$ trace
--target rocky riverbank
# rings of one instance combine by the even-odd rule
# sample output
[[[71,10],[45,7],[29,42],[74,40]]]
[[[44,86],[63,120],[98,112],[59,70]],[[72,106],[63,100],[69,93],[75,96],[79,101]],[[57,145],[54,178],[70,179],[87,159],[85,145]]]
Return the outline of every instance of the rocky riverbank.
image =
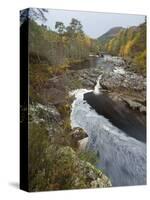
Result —
[[[71,94],[75,94],[76,99],[73,103],[71,117],[72,127],[81,127],[87,132],[88,136],[80,141],[80,148],[93,149],[97,152],[97,156],[100,157],[100,163],[98,164],[99,168],[103,168],[111,179],[113,185],[132,185],[145,184],[146,172],[146,153],[145,149],[146,135],[145,127],[146,117],[146,80],[144,76],[135,73],[126,68],[125,64],[121,58],[116,62],[117,57],[114,58],[104,59],[100,59],[95,67],[78,72],[78,75],[81,82],[85,89],[74,90]],[[137,164],[142,167],[138,170],[136,168]],[[133,150],[133,148],[138,149],[138,153]],[[110,137],[112,141],[110,142]]]
[[[30,127],[36,124],[39,128],[44,125],[44,127],[47,131],[48,135],[48,141],[40,140],[41,144],[48,143],[47,147],[44,151],[48,160],[51,164],[52,169],[50,169],[55,171],[56,175],[51,171],[47,174],[51,174],[50,180],[57,179],[53,182],[49,181],[49,188],[54,190],[61,189],[61,185],[59,179],[59,175],[66,180],[66,184],[64,185],[65,189],[77,189],[103,187],[111,187],[112,185],[110,180],[101,170],[96,168],[91,162],[95,157],[95,155],[90,154],[83,149],[82,146],[81,141],[87,138],[87,134],[82,128],[64,129],[63,120],[60,113],[54,105],[43,105],[39,103],[35,105],[30,105],[29,110],[30,116],[29,114]],[[37,175],[39,178],[44,177],[44,172],[39,172]],[[36,187],[31,189],[36,191]],[[92,155],[91,159],[89,156]],[[35,140],[33,143],[35,144]]]
[[[126,63],[122,58],[109,56],[108,55],[103,58],[95,58],[95,62],[89,62],[89,67],[86,62],[86,67],[80,68],[76,70],[71,68],[64,73],[54,77],[50,78],[48,82],[46,87],[41,91],[41,95],[43,100],[43,104],[47,105],[50,102],[56,109],[60,115],[66,115],[66,113],[71,112],[67,108],[70,108],[73,98],[70,98],[69,93],[70,91],[78,89],[85,88],[89,90],[93,90],[94,88],[95,93],[102,93],[108,95],[111,99],[117,103],[121,103],[122,104],[129,109],[133,110],[141,122],[144,124],[146,120],[146,79],[144,76],[137,74],[132,71],[129,71],[130,67],[126,65]]]
[[[121,58],[106,56],[106,58],[99,58],[95,66],[88,69],[84,69],[77,72],[79,81],[81,82],[82,88],[90,89],[94,89],[96,94],[97,93],[102,93],[108,95],[111,99],[117,103],[121,103],[122,104],[126,107],[132,110],[143,124],[146,122],[146,78],[142,75],[140,75],[132,71],[131,71],[129,66],[126,66],[126,62]]]
[[[49,102],[56,107],[57,110],[61,110],[62,113],[60,115],[67,112],[65,106],[67,106],[70,108],[72,100],[69,95],[68,95],[70,91],[77,89],[85,88],[89,90],[94,90],[95,92],[102,93],[108,95],[111,99],[117,103],[121,103],[126,107],[134,111],[141,122],[144,124],[146,120],[146,79],[144,76],[137,74],[132,71],[129,71],[130,67],[126,65],[126,63],[122,58],[109,56],[108,55],[103,58],[95,58],[95,62],[89,62],[89,67],[86,62],[86,67],[80,68],[76,70],[71,68],[69,70],[62,74],[49,79],[47,86],[41,93],[45,105]]]
[[[42,102],[30,105],[29,110],[29,115],[30,123],[43,124],[48,132],[50,142],[50,146],[55,145],[61,147],[55,152],[59,157],[64,156],[71,156],[72,161],[72,165],[76,165],[78,162],[79,170],[79,174],[85,178],[84,183],[81,184],[81,176],[77,181],[74,174],[72,178],[72,188],[82,188],[82,184],[84,185],[83,188],[92,187],[107,187],[111,186],[110,180],[103,173],[103,179],[101,175],[101,170],[96,169],[96,167],[87,161],[80,159],[78,153],[85,152],[85,157],[88,142],[90,145],[89,134],[79,126],[73,127],[70,120],[71,106],[75,98],[73,92],[70,96],[70,92],[78,89],[85,88],[85,90],[90,91],[94,90],[96,94],[102,93],[107,95],[114,101],[122,104],[135,112],[137,116],[142,122],[143,124],[145,123],[146,105],[146,80],[143,76],[127,70],[125,64],[121,58],[103,57],[105,58],[96,58],[96,61],[87,67],[82,69],[81,67],[77,70],[71,68],[64,73],[50,77],[45,86],[40,92]],[[89,178],[89,174],[93,174],[92,178]],[[99,151],[98,155],[102,153]]]

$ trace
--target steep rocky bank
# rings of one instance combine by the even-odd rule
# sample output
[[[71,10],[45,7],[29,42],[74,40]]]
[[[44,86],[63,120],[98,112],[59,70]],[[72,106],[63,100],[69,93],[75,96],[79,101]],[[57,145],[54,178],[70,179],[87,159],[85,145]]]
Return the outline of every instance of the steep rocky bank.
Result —
[[[80,142],[88,137],[86,133],[82,128],[77,128],[66,130],[64,130],[63,120],[60,113],[54,105],[48,105],[37,104],[33,105],[30,105],[29,110],[30,116],[29,114],[29,119],[31,126],[36,124],[40,127],[43,124],[48,133],[48,141],[40,141],[41,143],[49,141],[48,146],[45,150],[46,157],[48,161],[51,165],[53,171],[48,172],[49,178],[49,187],[44,189],[51,189],[55,190],[62,189],[77,189],[103,187],[111,187],[112,185],[110,180],[101,170],[96,168],[89,160],[89,156],[87,152],[85,155],[85,148],[81,148]],[[44,179],[45,175],[45,171],[41,172],[39,170],[37,177]],[[63,187],[60,182],[63,178],[65,181]],[[35,192],[38,188],[32,188]],[[53,180],[52,177],[55,177],[56,180]],[[86,154],[88,161],[85,156]]]

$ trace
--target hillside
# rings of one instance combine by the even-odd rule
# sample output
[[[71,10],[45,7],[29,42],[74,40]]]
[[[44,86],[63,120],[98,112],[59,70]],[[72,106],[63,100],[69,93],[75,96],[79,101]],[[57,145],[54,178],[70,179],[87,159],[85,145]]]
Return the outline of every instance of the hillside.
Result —
[[[123,30],[123,27],[114,27],[112,28],[105,33],[101,36],[96,39],[102,44],[104,44],[109,41],[114,37],[117,36],[118,33],[122,30]]]
[[[137,26],[135,26],[124,29],[123,28],[117,31],[117,30],[115,27],[116,33],[115,35],[115,31],[111,31],[114,29],[112,29],[107,32],[102,36],[98,38],[101,48],[101,51],[105,51],[113,55],[117,56],[121,56],[128,60],[132,63],[133,67],[137,72],[141,72],[145,74],[146,70],[146,23],[144,23]]]

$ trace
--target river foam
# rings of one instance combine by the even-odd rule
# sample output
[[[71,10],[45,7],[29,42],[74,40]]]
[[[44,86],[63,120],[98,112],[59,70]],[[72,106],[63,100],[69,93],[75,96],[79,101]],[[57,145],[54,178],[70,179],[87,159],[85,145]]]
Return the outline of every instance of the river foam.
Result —
[[[69,94],[71,95],[75,95],[75,99],[72,104],[72,109],[70,119],[71,117],[71,124],[72,128],[76,127],[80,127],[84,129],[87,133],[89,137],[88,142],[87,148],[91,149],[97,152],[97,155],[99,155],[100,161],[97,165],[97,167],[104,170],[106,174],[111,179],[113,186],[138,185],[146,184],[146,145],[132,137],[128,136],[122,131],[110,123],[109,119],[107,119],[101,115],[97,114],[95,110],[91,108],[89,104],[84,100],[84,94],[91,91],[84,89],[78,89]]]

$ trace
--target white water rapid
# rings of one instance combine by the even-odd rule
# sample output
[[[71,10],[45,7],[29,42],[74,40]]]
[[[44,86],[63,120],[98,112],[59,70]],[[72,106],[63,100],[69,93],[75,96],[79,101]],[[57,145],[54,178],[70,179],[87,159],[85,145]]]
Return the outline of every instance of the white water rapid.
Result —
[[[106,174],[111,180],[113,186],[138,185],[146,184],[146,144],[136,139],[129,136],[125,133],[113,125],[112,125],[110,121],[101,115],[97,114],[95,110],[91,108],[89,104],[84,100],[84,94],[91,91],[84,89],[80,89],[72,92],[71,95],[75,94],[75,99],[72,104],[71,120],[71,124],[72,128],[75,127],[80,127],[84,129],[87,133],[89,137],[88,141],[87,148],[91,149],[95,151],[99,157],[99,162],[97,165],[98,168],[103,169]],[[95,88],[95,95],[98,91],[98,86],[99,88],[98,82]],[[97,80],[99,81],[100,76]]]

